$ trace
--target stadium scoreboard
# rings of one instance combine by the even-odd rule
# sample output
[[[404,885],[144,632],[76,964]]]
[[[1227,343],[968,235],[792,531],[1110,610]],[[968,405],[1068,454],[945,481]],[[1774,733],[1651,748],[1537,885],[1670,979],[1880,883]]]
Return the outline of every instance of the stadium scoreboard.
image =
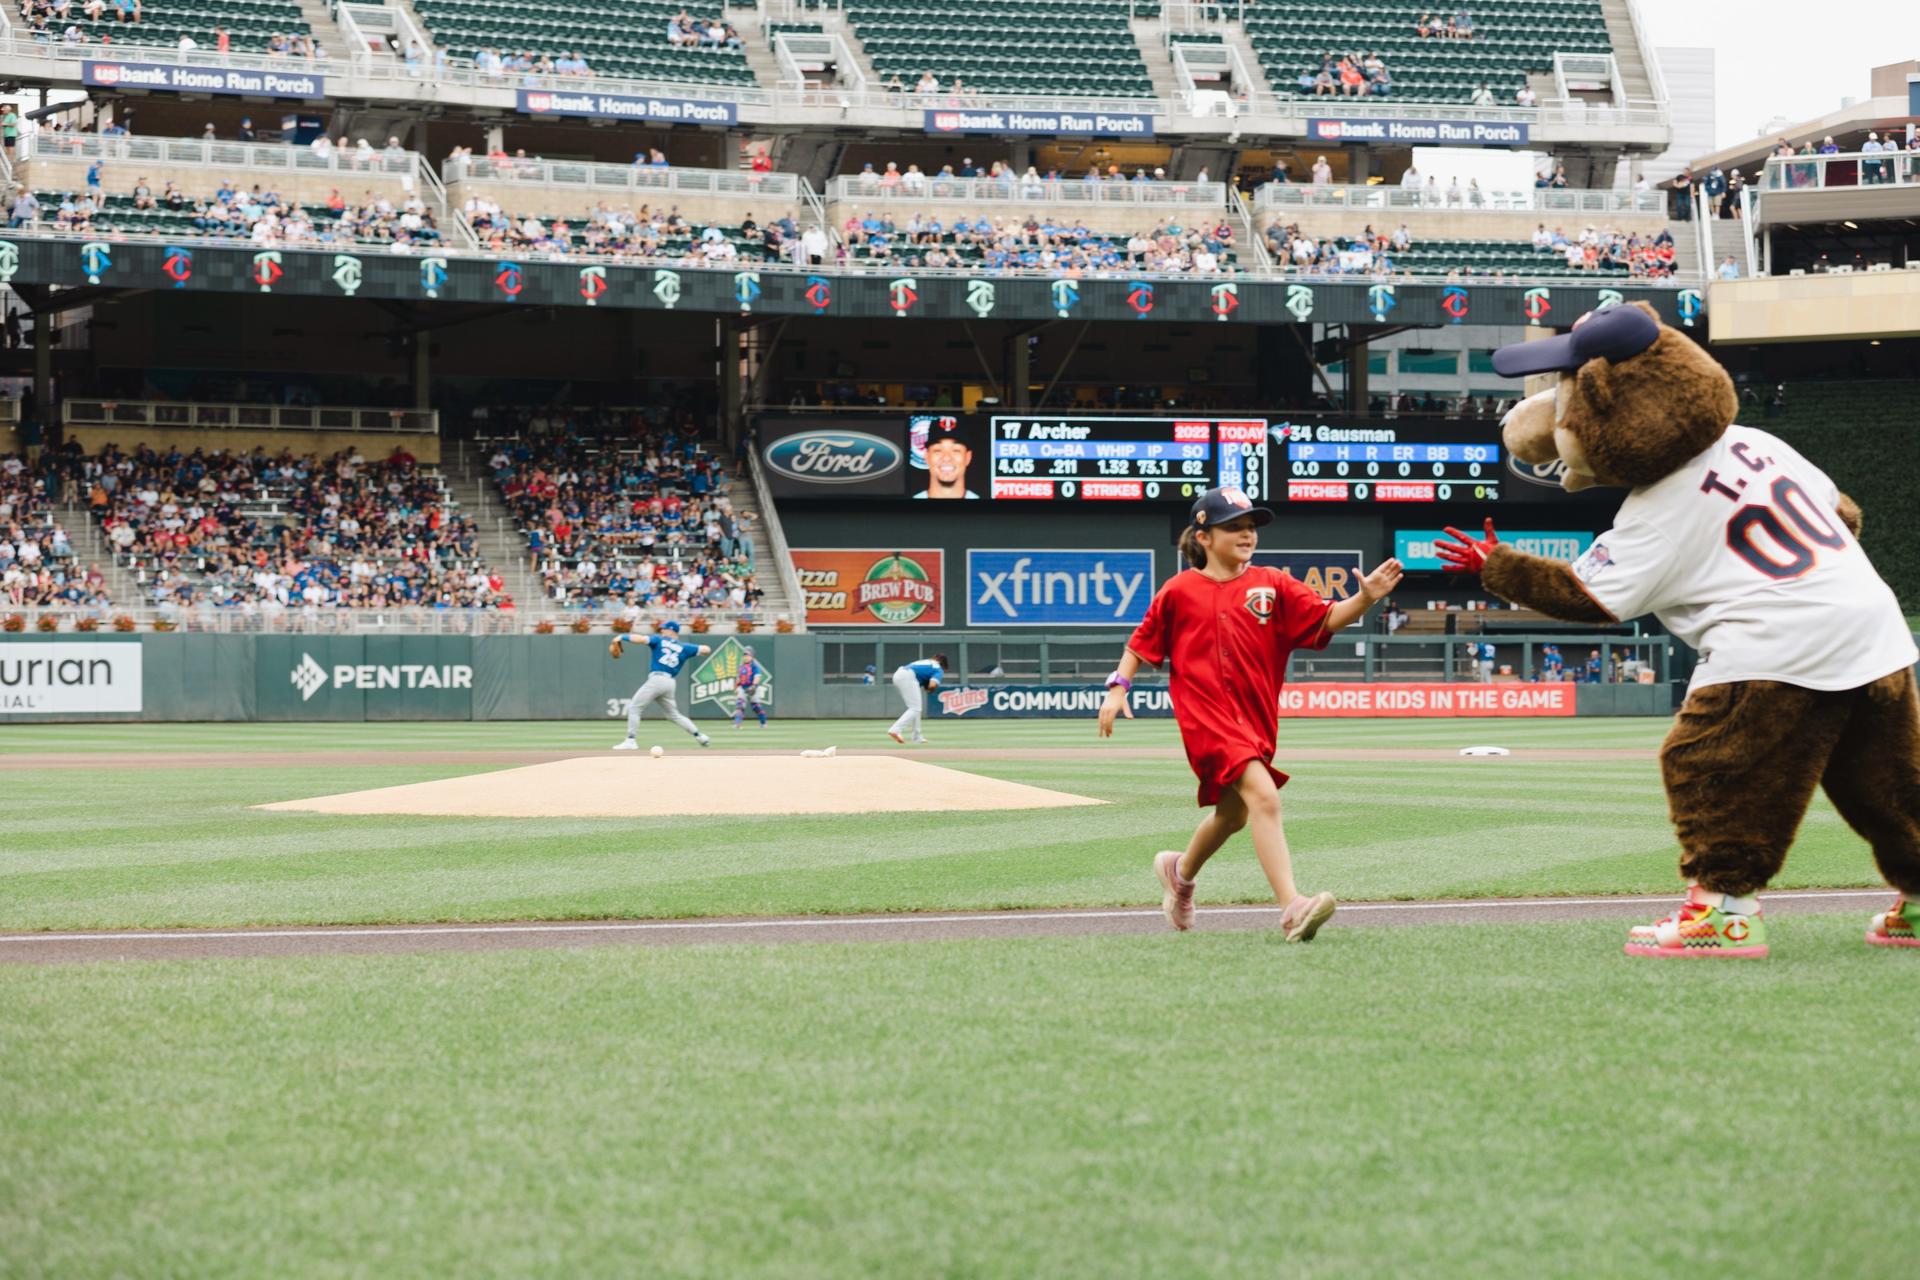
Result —
[[[1501,497],[1502,449],[1485,428],[1440,424],[1425,426],[1415,423],[1372,426],[1282,423],[1273,429],[1277,447],[1284,449],[1284,491],[1273,495],[1290,503],[1430,503],[1497,500]]]
[[[994,415],[987,422],[991,494],[994,499],[1061,501],[1191,501],[1203,490],[1223,484],[1239,485],[1257,500],[1265,495],[1268,420],[1066,415]]]

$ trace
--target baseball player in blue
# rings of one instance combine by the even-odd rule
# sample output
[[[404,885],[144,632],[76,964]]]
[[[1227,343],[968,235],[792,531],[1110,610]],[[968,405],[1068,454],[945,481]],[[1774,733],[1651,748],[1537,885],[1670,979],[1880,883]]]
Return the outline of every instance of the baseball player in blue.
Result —
[[[742,727],[745,713],[749,706],[757,716],[761,727],[767,727],[768,720],[764,709],[756,694],[765,673],[755,659],[752,646],[744,646],[742,659],[737,671],[736,690],[736,701],[732,724],[735,729]]]
[[[940,684],[949,661],[947,655],[942,653],[900,666],[893,674],[893,684],[902,697],[906,709],[889,730],[889,736],[897,743],[906,743],[909,734],[912,742],[923,743],[927,741],[921,732],[923,699],[922,690],[937,688]]]
[[[662,623],[661,633],[647,638],[645,642],[650,650],[649,674],[627,704],[627,738],[615,745],[614,750],[638,750],[637,735],[643,707],[658,701],[667,719],[695,737],[702,747],[710,746],[711,741],[690,718],[679,711],[675,697],[675,679],[682,663],[687,656],[702,656],[711,651],[705,646],[684,644],[679,640],[680,624],[674,621]],[[609,646],[610,657],[621,658],[626,637],[616,636]]]

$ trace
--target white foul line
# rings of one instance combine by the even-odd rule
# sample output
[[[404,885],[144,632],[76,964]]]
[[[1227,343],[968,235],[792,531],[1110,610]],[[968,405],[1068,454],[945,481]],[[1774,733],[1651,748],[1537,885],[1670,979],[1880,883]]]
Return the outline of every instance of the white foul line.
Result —
[[[330,937],[334,938],[492,934],[593,933],[864,926],[883,926],[1155,917],[1161,913],[1156,907],[1122,909],[1037,912],[1012,911],[957,915],[900,914],[887,916],[778,918],[723,921],[710,920],[396,926],[229,930],[223,931],[168,930],[101,933],[36,933],[0,935],[0,944],[19,943],[137,941],[180,941]],[[1671,904],[1677,895],[1668,895],[1341,904],[1341,913],[1443,910],[1472,910],[1599,905]],[[1884,898],[1893,891],[1884,889],[1783,891],[1766,895],[1768,901],[1867,898]],[[1276,906],[1226,906],[1201,909],[1201,916],[1279,914],[1283,908]]]

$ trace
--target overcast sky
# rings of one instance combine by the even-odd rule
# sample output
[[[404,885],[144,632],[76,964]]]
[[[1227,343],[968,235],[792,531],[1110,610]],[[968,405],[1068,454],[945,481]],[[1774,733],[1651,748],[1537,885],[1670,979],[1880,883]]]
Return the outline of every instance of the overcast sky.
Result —
[[[1911,0],[1842,0],[1824,7],[1793,0],[1747,0],[1737,6],[1725,6],[1705,0],[1646,0],[1638,6],[1649,44],[1658,47],[1711,47],[1715,49],[1717,149],[1754,137],[1776,115],[1798,122],[1836,109],[1843,97],[1868,98],[1870,67],[1920,57],[1920,5]]]
[[[1707,0],[1642,0],[1638,10],[1651,47],[1714,47],[1717,150],[1757,136],[1762,126],[1778,115],[1796,123],[1836,109],[1843,97],[1868,98],[1871,67],[1920,57],[1920,0],[1839,0],[1824,11],[1840,21],[1807,22],[1809,7],[1803,0],[1749,0],[1732,10]],[[1420,149],[1414,154],[1422,172],[1436,174],[1444,188],[1455,174],[1463,182],[1476,177],[1487,190],[1528,187],[1537,156],[1495,149]]]

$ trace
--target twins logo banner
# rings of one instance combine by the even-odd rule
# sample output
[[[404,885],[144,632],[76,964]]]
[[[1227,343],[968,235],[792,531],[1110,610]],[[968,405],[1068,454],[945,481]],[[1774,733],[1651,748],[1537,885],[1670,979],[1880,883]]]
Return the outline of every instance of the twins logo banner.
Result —
[[[792,558],[806,597],[806,619],[809,626],[939,626],[944,624],[944,552],[933,549],[885,550],[879,549],[793,549]]]
[[[1058,279],[1039,277],[962,278],[783,270],[769,262],[734,271],[633,266],[611,261],[518,261],[480,255],[340,254],[330,249],[171,243],[137,238],[79,243],[16,233],[0,240],[0,277],[11,283],[70,287],[81,283],[168,292],[182,286],[194,292],[245,292],[340,297],[351,284],[353,298],[524,305],[733,314],[807,316],[825,313],[855,318],[1042,320],[1060,318],[1208,324],[1397,323],[1426,327],[1463,323],[1548,326],[1611,302],[1647,300],[1669,325],[1705,327],[1705,298],[1697,291],[1609,282],[1602,287],[1565,284],[1527,290],[1515,285],[1475,284],[1468,318],[1444,284],[1297,283],[1244,276],[1230,281],[1176,278]],[[340,278],[340,257],[356,258],[359,268]]]

